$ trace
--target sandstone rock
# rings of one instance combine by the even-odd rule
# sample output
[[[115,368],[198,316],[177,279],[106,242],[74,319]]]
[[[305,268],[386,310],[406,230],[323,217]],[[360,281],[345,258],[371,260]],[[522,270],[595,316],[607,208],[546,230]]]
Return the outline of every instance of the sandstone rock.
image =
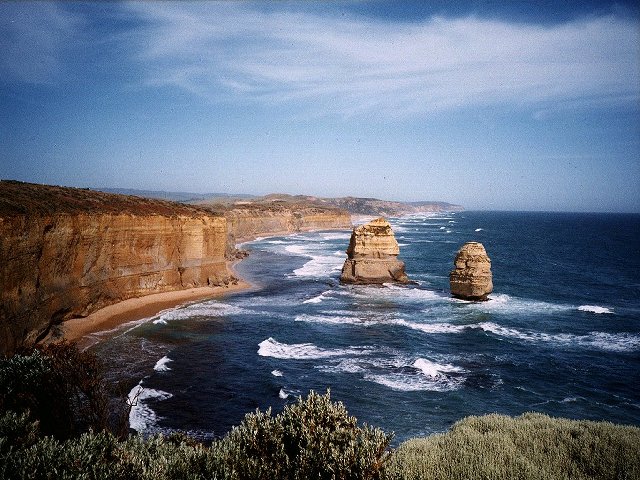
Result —
[[[346,252],[348,257],[343,266],[341,277],[341,281],[345,283],[368,284],[379,284],[389,282],[409,283],[404,268],[404,263],[397,258],[399,247],[389,223],[383,218],[378,218],[367,224],[354,228],[351,237],[349,246]]]
[[[455,268],[450,273],[450,287],[452,295],[458,298],[469,300],[486,300],[488,295],[493,289],[491,267],[491,262],[482,244],[477,242],[467,242],[461,247],[456,256],[455,261]]]
[[[349,228],[352,222],[347,211],[294,204],[234,208],[229,212],[171,202],[71,188],[31,184],[0,180],[0,356],[10,354],[22,346],[32,344],[61,322],[73,318],[84,317],[101,308],[133,297],[203,286],[220,286],[238,283],[227,271],[225,261],[246,256],[235,252],[235,240],[260,235],[329,228]]]

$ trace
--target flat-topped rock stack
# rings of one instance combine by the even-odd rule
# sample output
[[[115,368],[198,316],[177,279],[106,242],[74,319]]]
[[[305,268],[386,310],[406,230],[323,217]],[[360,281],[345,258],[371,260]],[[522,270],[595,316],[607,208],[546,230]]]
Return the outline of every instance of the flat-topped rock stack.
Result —
[[[491,267],[491,261],[487,254],[483,245],[477,242],[467,242],[460,248],[455,258],[455,267],[450,273],[450,289],[453,296],[461,299],[470,300],[486,300],[493,289]]]
[[[341,277],[341,281],[345,283],[366,284],[380,284],[389,282],[408,283],[409,280],[405,272],[404,262],[398,259],[399,247],[389,223],[383,218],[378,218],[368,223],[354,228],[350,239],[350,243],[346,252],[348,257],[343,266]]]

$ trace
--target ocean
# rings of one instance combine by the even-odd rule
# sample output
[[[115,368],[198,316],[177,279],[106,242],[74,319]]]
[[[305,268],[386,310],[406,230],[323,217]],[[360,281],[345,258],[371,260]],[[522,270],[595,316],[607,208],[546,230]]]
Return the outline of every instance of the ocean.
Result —
[[[331,390],[332,399],[341,401],[358,420],[395,433],[395,442],[448,430],[454,422],[466,416],[493,413],[516,415],[533,410],[555,416],[640,425],[640,215],[561,213],[461,212],[390,218],[408,274],[415,285],[345,286],[338,282],[351,232],[326,231],[260,239],[241,245],[251,254],[236,267],[240,275],[257,286],[254,290],[170,310],[97,336],[103,340],[91,348],[109,365],[108,375],[138,399],[130,414],[131,427],[145,434],[182,430],[204,440],[223,436],[249,412],[271,407],[275,413],[307,392]],[[482,241],[492,261],[494,291],[486,302],[475,303],[453,299],[449,294],[448,277],[456,252],[467,241]]]

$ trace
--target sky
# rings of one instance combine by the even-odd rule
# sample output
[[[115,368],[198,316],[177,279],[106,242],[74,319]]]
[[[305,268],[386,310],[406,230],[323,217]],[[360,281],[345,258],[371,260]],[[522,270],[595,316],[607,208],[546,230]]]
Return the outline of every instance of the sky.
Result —
[[[634,1],[463,1],[401,2],[336,0],[331,2],[11,2],[0,2],[0,178],[40,183],[93,188],[112,187],[204,193],[284,193],[323,196],[357,196],[409,201],[436,200],[460,204],[470,210],[510,210],[640,212],[640,6]]]

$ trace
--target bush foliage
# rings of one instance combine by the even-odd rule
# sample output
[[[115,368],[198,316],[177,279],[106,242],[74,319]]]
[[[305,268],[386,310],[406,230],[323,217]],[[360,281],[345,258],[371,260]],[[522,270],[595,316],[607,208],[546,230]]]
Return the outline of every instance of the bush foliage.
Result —
[[[532,480],[563,479],[571,480],[590,479],[640,479],[640,428],[616,425],[606,422],[581,421],[554,418],[538,413],[527,413],[515,418],[495,414],[478,417],[468,417],[458,422],[446,433],[407,441],[396,451],[387,471],[388,479],[502,479],[523,479]]]
[[[103,377],[100,363],[92,353],[80,351],[73,344],[62,342],[49,345],[0,361],[0,411],[12,411],[18,413],[28,413],[33,420],[38,422],[40,433],[62,439],[71,438],[90,430],[97,431],[108,430],[123,435],[126,431],[126,419],[128,412],[125,400],[115,403],[111,401],[106,382]]]
[[[640,479],[640,428],[600,422],[554,419],[542,414],[528,413],[516,418],[497,415],[469,417],[458,422],[446,433],[405,442],[393,453],[389,450],[390,436],[378,429],[358,424],[341,402],[331,402],[330,394],[320,395],[313,392],[273,416],[270,410],[247,414],[242,422],[224,437],[207,446],[198,443],[183,434],[145,438],[139,435],[119,438],[107,429],[104,384],[94,359],[66,344],[0,361],[0,479],[112,479],[116,480],[209,479],[213,480],[270,479],[513,479]],[[68,414],[72,419],[52,419],[50,412]]]

